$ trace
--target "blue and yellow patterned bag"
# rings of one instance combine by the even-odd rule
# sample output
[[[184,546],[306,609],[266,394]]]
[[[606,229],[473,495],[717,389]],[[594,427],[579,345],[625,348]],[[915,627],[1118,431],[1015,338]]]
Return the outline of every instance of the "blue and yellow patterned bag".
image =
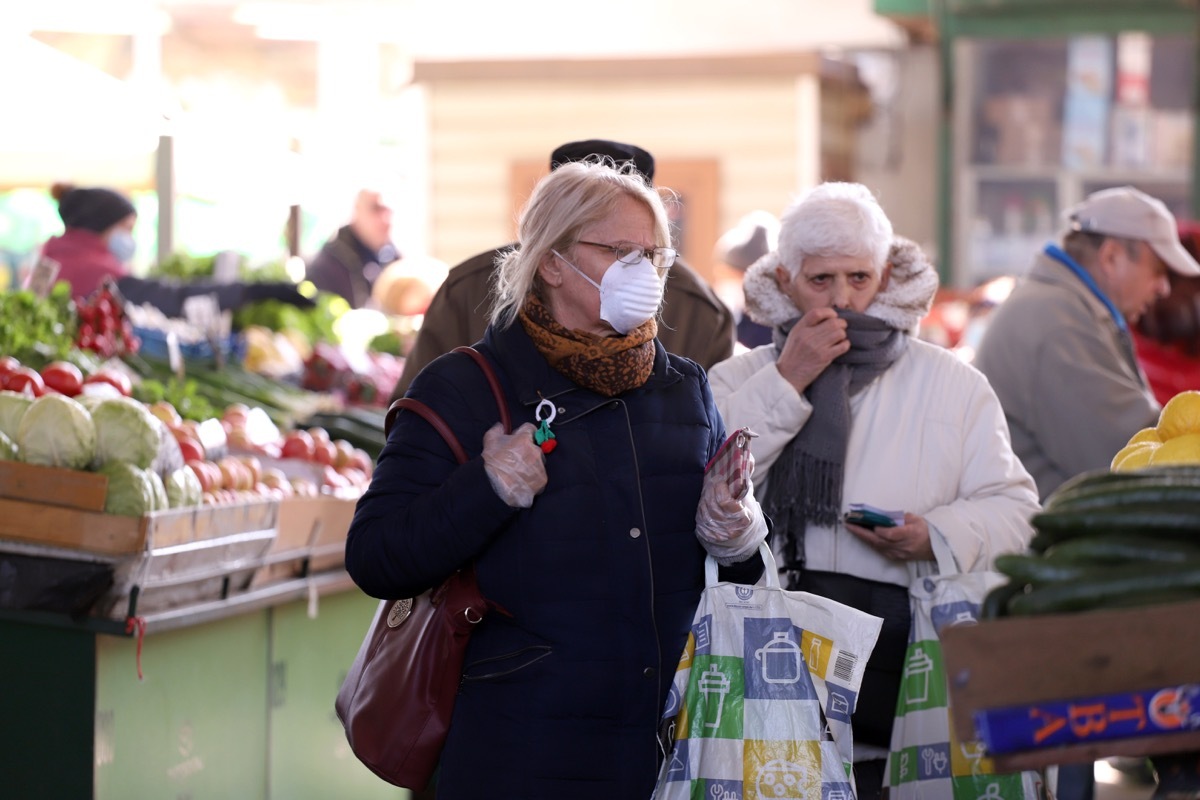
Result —
[[[812,594],[782,590],[770,549],[764,545],[765,585],[749,586],[718,582],[716,564],[710,557],[706,566],[706,583],[663,715],[664,723],[674,731],[653,797],[657,800],[752,800],[853,799],[851,716],[866,663],[880,631],[880,619]]]

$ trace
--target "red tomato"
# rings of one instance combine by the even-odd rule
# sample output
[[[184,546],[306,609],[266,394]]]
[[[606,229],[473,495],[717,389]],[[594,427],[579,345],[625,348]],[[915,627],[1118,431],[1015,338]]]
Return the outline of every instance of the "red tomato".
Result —
[[[198,442],[193,439],[178,439],[177,441],[185,462],[205,460],[205,453],[202,446]]]
[[[31,368],[25,367],[18,367],[6,378],[5,388],[10,391],[29,394],[35,397],[41,397],[45,392],[45,385],[40,374]]]
[[[312,461],[325,466],[332,466],[337,456],[336,446],[330,440],[318,441],[314,442]]]
[[[132,389],[129,378],[122,372],[116,370],[102,369],[84,379],[84,384],[97,383],[106,383],[113,386],[120,391],[122,395],[129,396]]]
[[[81,371],[73,363],[62,361],[56,361],[46,366],[40,373],[46,387],[69,397],[74,397],[81,393],[83,378]]]
[[[13,372],[21,366],[19,361],[15,358],[11,356],[4,356],[0,358],[0,389],[5,388],[7,379]]]
[[[295,430],[288,433],[284,438],[281,450],[282,457],[309,460],[313,459],[314,443],[312,437],[306,430]]]

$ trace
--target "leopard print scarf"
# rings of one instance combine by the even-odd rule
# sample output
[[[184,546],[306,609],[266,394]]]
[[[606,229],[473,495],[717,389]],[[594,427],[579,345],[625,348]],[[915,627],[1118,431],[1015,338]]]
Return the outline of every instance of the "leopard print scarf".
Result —
[[[655,353],[654,341],[657,331],[657,323],[653,318],[623,336],[603,337],[582,331],[568,329],[557,322],[548,309],[536,295],[530,295],[519,315],[520,322],[540,353],[544,356],[553,368],[577,384],[607,397],[612,397],[644,385],[652,373]]]

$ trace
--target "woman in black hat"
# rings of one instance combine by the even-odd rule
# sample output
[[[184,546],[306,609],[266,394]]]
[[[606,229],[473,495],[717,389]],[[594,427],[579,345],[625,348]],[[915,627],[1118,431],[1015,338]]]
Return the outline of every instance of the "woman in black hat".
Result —
[[[135,253],[135,243],[132,234],[137,215],[131,201],[119,192],[105,188],[78,188],[70,184],[55,183],[50,194],[57,200],[59,213],[65,226],[65,233],[49,240],[43,247],[43,255],[62,265],[57,277],[71,284],[73,296],[78,300],[85,298],[98,288],[106,277],[119,278],[129,274],[128,263]]]

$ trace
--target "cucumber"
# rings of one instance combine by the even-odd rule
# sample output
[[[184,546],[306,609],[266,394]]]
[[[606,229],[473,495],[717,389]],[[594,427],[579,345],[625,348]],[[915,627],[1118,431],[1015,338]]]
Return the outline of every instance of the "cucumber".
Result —
[[[1093,568],[1086,577],[1073,581],[1042,585],[1011,599],[1007,608],[1012,615],[1031,615],[1084,610],[1101,607],[1102,603],[1120,603],[1128,605],[1146,604],[1168,592],[1193,591],[1200,592],[1200,565],[1188,563],[1175,565],[1157,565],[1149,570],[1144,564],[1130,567]]]
[[[1120,564],[1134,562],[1163,563],[1177,563],[1194,562],[1200,566],[1200,538],[1195,542],[1163,540],[1140,536],[1114,534],[1110,535],[1073,539],[1053,545],[1047,552],[1047,557],[1058,562],[1071,562],[1081,564]]]
[[[1009,612],[1008,605],[1012,598],[1025,592],[1026,585],[1022,582],[1011,581],[994,587],[985,597],[980,608],[980,619],[996,619],[1007,616]]]
[[[1077,563],[1059,562],[1047,557],[1010,553],[997,556],[994,560],[994,565],[997,570],[1007,575],[1016,583],[1036,586],[1048,583],[1076,580],[1085,576],[1088,572],[1088,567]]]
[[[1200,503],[1171,502],[1150,504],[1129,504],[1111,508],[1054,512],[1045,511],[1033,516],[1031,522],[1040,534],[1056,542],[1091,535],[1143,533],[1164,538],[1188,540],[1200,540]]]
[[[1117,491],[1126,488],[1152,486],[1192,486],[1200,488],[1200,468],[1187,464],[1177,464],[1170,467],[1152,467],[1121,473],[1111,473],[1107,470],[1095,470],[1077,475],[1056,489],[1045,502],[1046,509],[1053,509],[1078,494],[1090,494],[1094,492]]]
[[[1081,489],[1062,496],[1047,504],[1045,511],[1055,513],[1069,511],[1081,511],[1122,507],[1126,505],[1156,505],[1174,503],[1192,503],[1200,506],[1200,482],[1186,481],[1165,482],[1161,480],[1114,484],[1091,489]]]

